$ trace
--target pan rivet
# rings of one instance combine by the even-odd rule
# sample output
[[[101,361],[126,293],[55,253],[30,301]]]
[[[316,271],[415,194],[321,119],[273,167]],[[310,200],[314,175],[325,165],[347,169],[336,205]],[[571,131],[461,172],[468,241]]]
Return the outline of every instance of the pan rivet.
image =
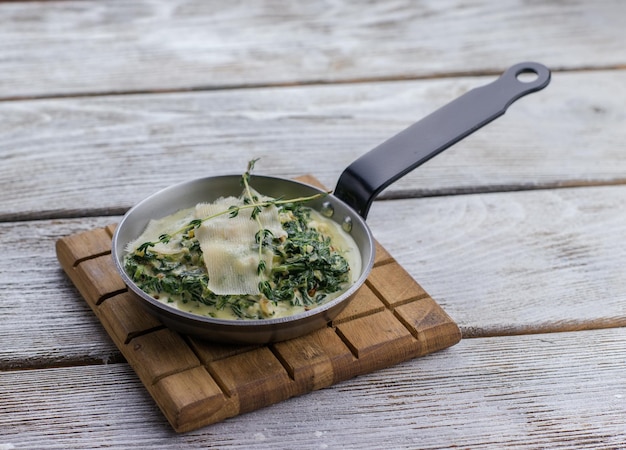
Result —
[[[322,205],[320,212],[326,217],[332,217],[334,213],[334,209],[331,203],[329,202],[324,202]]]
[[[347,216],[349,217],[345,217],[343,222],[342,225],[342,229],[347,232],[350,232],[352,229],[352,221],[351,217]]]

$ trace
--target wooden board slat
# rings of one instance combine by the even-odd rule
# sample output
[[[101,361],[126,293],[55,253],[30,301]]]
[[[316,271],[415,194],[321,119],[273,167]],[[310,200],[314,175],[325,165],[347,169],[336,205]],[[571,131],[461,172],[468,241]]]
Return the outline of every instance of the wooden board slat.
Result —
[[[356,358],[344,342],[332,328],[323,328],[306,336],[278,343],[273,346],[276,351],[276,355],[286,369],[289,375],[294,381],[302,386],[303,390],[310,391],[319,389],[352,377],[351,371],[349,369],[354,363]]]
[[[495,80],[495,76],[327,86],[296,86],[280,88],[11,102],[0,102],[0,154],[5,155],[0,166],[0,183],[3,187],[0,220],[7,221],[120,214],[147,196],[174,183],[209,176],[242,173],[249,159],[260,158],[254,173],[287,178],[310,172],[332,189],[343,171],[351,162],[396,133],[470,89]],[[390,186],[382,195],[397,198],[603,184],[626,184],[626,159],[621,147],[626,138],[622,112],[626,99],[626,70],[591,72],[555,73],[550,86],[513,104],[506,114]],[[24,176],[25,166],[38,176]]]
[[[434,298],[462,329],[464,336],[484,336],[588,329],[626,325],[626,280],[623,263],[626,252],[626,186],[529,191],[375,202],[368,218],[368,224],[384,247],[393,251],[394,259]],[[63,272],[54,251],[54,244],[58,239],[96,228],[102,228],[120,216],[0,223],[4,251],[0,266],[5,282],[0,293],[1,368],[42,367],[89,362],[120,361],[121,355],[89,307]],[[372,292],[372,304],[361,305],[367,310],[385,307]],[[347,317],[360,315],[358,309],[344,311]],[[154,326],[145,322],[145,330]],[[377,256],[383,255],[379,246]]]
[[[77,449],[94,448],[148,448],[157,450],[174,448],[267,449],[363,448],[372,449],[432,449],[451,448],[478,449],[509,448],[535,450],[539,448],[622,449],[626,440],[626,374],[624,370],[626,327],[602,330],[466,339],[449,349],[338,383],[310,394],[301,396],[188,433],[175,434],[129,365],[120,363],[1,372],[0,433],[2,444],[15,450],[39,448]],[[225,407],[217,402],[197,403],[197,408]],[[188,401],[188,395],[170,398],[168,402],[181,404]],[[192,374],[184,373],[188,383],[200,383]],[[166,377],[160,383],[179,382],[173,377]],[[215,387],[207,386],[205,396],[211,396]]]
[[[376,202],[368,218],[368,224],[384,247],[393,251],[394,258],[434,298],[462,329],[464,336],[484,336],[588,329],[626,325],[626,281],[623,265],[626,248],[626,218],[626,186],[601,187],[501,193]],[[70,363],[109,362],[122,360],[120,353],[69,279],[64,275],[54,251],[54,244],[58,239],[96,228],[102,228],[121,217],[106,217],[0,223],[4,247],[0,268],[6,280],[0,293],[0,341],[0,363],[3,369],[56,366]],[[373,303],[354,307],[377,310],[384,307],[381,300],[371,293]],[[347,317],[360,315],[358,308],[344,311]],[[152,328],[153,324],[145,323],[138,330]],[[134,330],[125,328],[125,335]],[[383,255],[379,246],[377,256]]]
[[[356,305],[335,324],[304,337],[273,345],[238,347],[206,342],[181,335],[159,325],[157,319],[148,319],[135,298],[119,287],[120,279],[110,255],[101,254],[111,239],[111,227],[104,233],[98,229],[64,237],[57,241],[57,254],[62,267],[79,290],[176,431],[185,432],[246,412],[252,411],[350,378],[449,347],[460,341],[461,333],[450,317],[383,251],[376,262],[376,271],[383,271],[391,278],[377,277],[368,280],[363,296],[357,294],[353,301]],[[414,303],[431,312],[427,321],[421,321],[419,316],[408,320],[406,307]],[[389,281],[405,286],[401,291],[384,289]],[[97,249],[92,258],[85,254],[84,248]],[[395,305],[402,305],[404,311],[395,313]],[[391,276],[395,272],[401,272],[400,278]],[[381,298],[376,303],[372,296]]]
[[[394,257],[455,320],[466,337],[582,330],[598,328],[626,326],[626,273],[624,266],[626,251],[626,186],[564,189],[482,195],[470,195],[414,200],[400,200],[375,204],[368,217],[368,223],[380,242],[388,248],[393,248]],[[389,227],[389,218],[393,214],[395,225]]]
[[[149,0],[93,3],[76,0],[57,2],[0,2],[0,54],[5,56],[0,62],[0,98],[66,95],[86,93],[149,91],[326,82],[437,76],[501,70],[519,60],[540,59],[559,69],[623,67],[626,61],[623,45],[626,35],[623,25],[624,5],[620,0],[602,0],[589,5],[585,2],[568,2],[566,7],[558,3],[479,0],[469,3],[458,0],[444,0],[377,2],[353,2],[347,1],[294,3],[287,0],[259,1],[252,5],[194,0]]]

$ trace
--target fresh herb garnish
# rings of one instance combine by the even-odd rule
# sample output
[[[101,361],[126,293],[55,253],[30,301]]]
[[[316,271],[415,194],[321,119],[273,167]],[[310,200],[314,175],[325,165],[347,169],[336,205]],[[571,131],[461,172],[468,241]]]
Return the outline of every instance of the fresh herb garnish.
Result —
[[[229,308],[236,317],[244,319],[262,319],[271,317],[273,308],[280,304],[309,309],[325,301],[328,295],[344,289],[350,281],[350,267],[344,256],[334,248],[330,238],[311,226],[311,210],[302,204],[321,195],[291,199],[261,199],[250,187],[251,173],[256,159],[249,162],[241,180],[244,191],[244,205],[232,206],[224,211],[205,218],[192,220],[183,227],[170,234],[162,234],[156,242],[144,242],[125,258],[125,270],[137,285],[141,289],[155,297],[190,305],[205,304],[218,311]],[[251,209],[251,219],[257,221],[258,227],[255,238],[259,253],[257,272],[259,279],[259,295],[216,295],[208,288],[209,276],[203,262],[203,254],[194,231],[206,221],[225,214],[232,218],[237,216],[242,209]],[[258,217],[262,210],[271,206],[277,206],[282,227],[287,233],[287,238],[277,239],[270,230],[264,228]],[[152,248],[158,243],[169,243],[174,235],[180,235],[176,244],[181,250],[175,254],[160,254]],[[271,252],[274,262],[270,271],[262,255],[263,251]]]

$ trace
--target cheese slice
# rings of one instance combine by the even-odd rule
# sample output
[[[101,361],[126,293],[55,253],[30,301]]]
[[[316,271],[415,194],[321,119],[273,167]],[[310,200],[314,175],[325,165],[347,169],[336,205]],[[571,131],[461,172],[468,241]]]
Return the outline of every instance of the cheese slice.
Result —
[[[258,283],[260,279],[257,271],[259,264],[259,250],[255,236],[259,230],[259,223],[251,218],[252,208],[240,209],[236,217],[230,217],[229,213],[220,215],[204,222],[196,231],[196,236],[200,244],[209,279],[208,288],[217,295],[259,295]],[[196,205],[195,212],[196,218],[201,219],[215,215],[227,210],[232,206],[240,207],[244,205],[243,198],[228,197],[219,199],[213,203],[203,203]],[[275,238],[286,236],[279,219],[278,209],[272,205],[262,209],[258,216],[262,228],[270,231]],[[261,256],[265,263],[266,270],[271,270],[273,255],[270,250],[264,249]],[[267,198],[255,193],[261,202]]]
[[[186,209],[161,219],[151,220],[142,234],[135,240],[127,244],[126,251],[130,253],[134,252],[141,245],[147,242],[157,242],[157,244],[150,248],[151,251],[163,255],[175,255],[181,252],[182,248],[180,245],[181,237],[180,233],[174,234],[178,230],[187,225],[190,221],[194,219],[194,210]],[[173,236],[168,243],[159,242],[159,237],[164,234],[169,234]]]

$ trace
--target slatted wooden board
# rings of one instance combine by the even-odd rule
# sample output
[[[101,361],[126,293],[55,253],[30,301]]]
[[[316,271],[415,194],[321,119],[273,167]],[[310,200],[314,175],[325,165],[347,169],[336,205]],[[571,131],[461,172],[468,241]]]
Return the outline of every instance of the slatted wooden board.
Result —
[[[61,265],[152,396],[174,429],[179,432],[188,431],[334,384],[347,379],[452,346],[461,339],[459,328],[443,310],[381,246],[377,243],[375,265],[366,283],[342,313],[327,327],[300,338],[264,346],[241,346],[210,343],[172,331],[146,312],[126,287],[117,273],[110,253],[114,225],[59,238],[55,247]]]

